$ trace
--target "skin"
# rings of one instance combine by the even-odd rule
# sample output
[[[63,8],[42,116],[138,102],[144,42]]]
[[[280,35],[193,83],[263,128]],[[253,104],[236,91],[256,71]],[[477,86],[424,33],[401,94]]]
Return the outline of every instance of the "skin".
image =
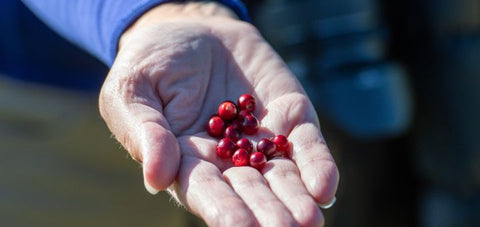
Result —
[[[142,164],[145,184],[149,191],[168,190],[186,209],[200,217],[210,226],[316,226],[323,225],[324,220],[317,203],[326,203],[333,199],[339,179],[338,170],[319,129],[319,124],[313,107],[301,86],[280,58],[252,25],[238,20],[230,10],[216,3],[190,3],[180,4],[163,4],[145,13],[122,35],[116,59],[103,85],[99,99],[100,111],[110,130],[135,160]],[[258,134],[247,138],[257,141],[262,138],[280,134],[287,136],[293,147],[292,160],[278,158],[268,161],[264,169],[260,172],[250,167],[234,167],[230,160],[220,159],[215,153],[216,139],[209,137],[204,128],[208,119],[223,100],[235,100],[243,93],[250,93],[257,98],[257,107],[254,113],[260,121],[261,128]]]

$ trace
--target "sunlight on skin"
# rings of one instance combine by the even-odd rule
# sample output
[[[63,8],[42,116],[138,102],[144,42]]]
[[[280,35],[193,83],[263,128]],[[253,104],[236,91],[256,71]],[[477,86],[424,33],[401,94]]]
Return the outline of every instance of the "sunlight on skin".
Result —
[[[316,203],[325,203],[333,198],[338,182],[338,170],[321,134],[314,109],[300,84],[275,52],[263,39],[254,27],[231,17],[232,13],[225,8],[214,3],[187,3],[188,7],[182,11],[182,4],[164,4],[150,11],[124,34],[116,60],[103,86],[100,97],[100,111],[111,131],[135,159],[143,164],[145,182],[154,189],[164,190],[174,182],[172,193],[189,210],[203,219],[209,226],[248,226],[261,224],[269,226],[320,225],[325,221]],[[262,128],[258,134],[248,138],[255,141],[278,134],[284,134],[293,143],[293,160],[277,159],[269,161],[261,173],[250,167],[232,167],[230,160],[222,160],[215,153],[216,139],[210,137],[205,131],[205,124],[223,100],[236,100],[242,93],[250,93],[258,99],[255,114],[260,121]]]

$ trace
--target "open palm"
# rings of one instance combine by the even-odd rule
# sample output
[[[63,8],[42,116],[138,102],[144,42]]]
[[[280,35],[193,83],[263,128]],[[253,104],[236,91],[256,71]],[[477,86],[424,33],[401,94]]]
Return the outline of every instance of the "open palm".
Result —
[[[175,198],[191,211],[204,219],[208,225],[217,226],[265,225],[270,226],[305,225],[317,225],[323,223],[323,217],[316,203],[326,203],[333,198],[338,182],[337,168],[320,133],[315,111],[301,86],[282,61],[251,25],[233,20],[212,20],[208,23],[188,21],[167,22],[140,30],[126,39],[104,84],[100,97],[100,110],[110,129],[135,159],[143,164],[146,186],[160,190],[169,188]],[[256,140],[278,134],[286,135],[293,145],[292,160],[279,158],[268,161],[261,172],[249,167],[233,167],[230,160],[220,159],[214,151],[218,140],[209,136],[205,130],[205,124],[223,100],[234,100],[243,93],[250,93],[257,98],[256,114],[261,124],[260,133],[248,139]]]

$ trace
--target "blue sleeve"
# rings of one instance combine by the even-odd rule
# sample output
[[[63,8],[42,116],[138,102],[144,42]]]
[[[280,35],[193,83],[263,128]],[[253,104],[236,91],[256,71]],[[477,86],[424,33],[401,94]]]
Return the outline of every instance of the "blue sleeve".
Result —
[[[127,27],[146,11],[161,3],[173,0],[23,0],[24,3],[41,19],[65,38],[85,49],[109,66],[112,65],[117,51],[117,47],[120,36]],[[238,0],[219,0],[217,1],[231,8],[243,20],[249,20],[245,6]]]

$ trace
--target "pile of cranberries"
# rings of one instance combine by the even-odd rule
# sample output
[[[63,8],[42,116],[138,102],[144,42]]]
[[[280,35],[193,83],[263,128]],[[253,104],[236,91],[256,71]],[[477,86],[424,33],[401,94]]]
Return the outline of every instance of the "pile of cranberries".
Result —
[[[242,134],[253,135],[257,133],[259,129],[259,122],[253,114],[256,106],[255,98],[249,94],[243,94],[238,99],[237,104],[231,101],[225,101],[218,106],[218,113],[213,115],[209,120],[206,129],[210,136],[220,139],[216,147],[216,152],[219,157],[226,159],[231,159],[234,166],[251,166],[259,170],[263,168],[267,160],[277,156],[289,158],[289,142],[286,137],[282,135],[278,135],[270,139],[264,138],[258,141],[255,150],[252,142],[245,138],[241,138]]]

